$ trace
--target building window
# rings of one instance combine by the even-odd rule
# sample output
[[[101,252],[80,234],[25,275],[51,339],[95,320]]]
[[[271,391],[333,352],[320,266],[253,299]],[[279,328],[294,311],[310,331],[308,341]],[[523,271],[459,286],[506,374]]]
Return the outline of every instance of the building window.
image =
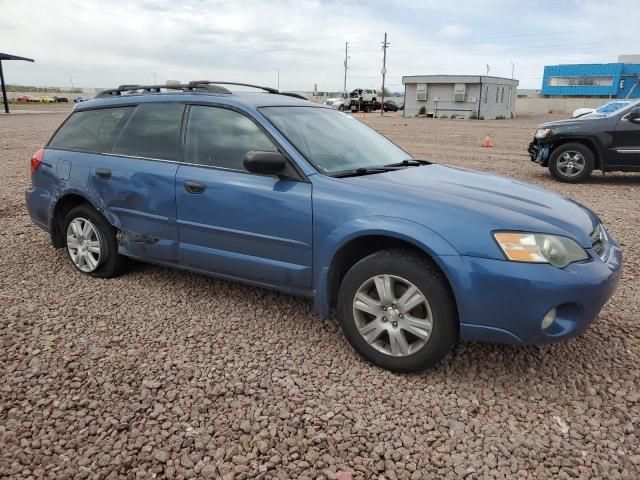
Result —
[[[575,76],[573,77],[548,77],[547,84],[549,86],[611,86],[613,83],[613,76]]]
[[[484,103],[488,103],[489,89],[489,87],[487,86],[485,86],[485,92],[484,99]]]
[[[495,103],[498,103],[499,98],[499,94],[500,88],[499,86],[496,86],[496,92],[495,99]]]
[[[417,101],[426,101],[427,99],[427,84],[417,84],[416,89],[416,95]]]

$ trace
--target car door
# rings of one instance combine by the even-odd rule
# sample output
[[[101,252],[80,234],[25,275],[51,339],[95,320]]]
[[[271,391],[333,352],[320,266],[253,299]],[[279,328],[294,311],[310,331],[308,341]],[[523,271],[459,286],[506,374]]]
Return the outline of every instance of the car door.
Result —
[[[242,161],[247,151],[278,151],[276,145],[255,122],[243,113],[221,107],[193,105],[189,107],[185,145],[184,163],[179,166],[176,177],[176,196],[180,262],[186,266],[228,277],[276,287],[291,291],[311,289],[312,241],[311,184],[305,181],[253,174],[244,169]]]
[[[613,135],[613,148],[615,152],[614,161],[616,166],[632,170],[640,170],[640,108],[637,106],[622,114],[616,125]]]
[[[176,103],[146,103],[136,107],[123,127],[110,153],[94,156],[89,176],[89,187],[104,209],[113,217],[117,218],[121,232],[120,246],[126,254],[145,259],[174,263],[178,258],[178,231],[176,222],[175,181],[179,151],[181,125],[184,105]]]

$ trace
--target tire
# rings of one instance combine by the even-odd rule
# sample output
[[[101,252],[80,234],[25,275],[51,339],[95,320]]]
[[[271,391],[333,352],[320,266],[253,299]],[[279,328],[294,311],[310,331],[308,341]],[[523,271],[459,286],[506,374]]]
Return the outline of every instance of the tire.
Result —
[[[118,253],[118,247],[115,230],[104,217],[91,206],[87,204],[82,204],[69,211],[64,220],[64,230],[65,246],[71,262],[78,271],[86,275],[97,277],[108,278],[118,276],[124,269],[126,262],[126,258]],[[79,227],[83,234],[77,234]]]
[[[459,325],[456,306],[446,280],[434,264],[425,256],[403,249],[390,249],[374,253],[357,262],[346,274],[340,286],[338,296],[338,317],[345,336],[356,351],[367,360],[381,368],[396,372],[413,372],[432,367],[442,360],[451,350],[458,340]],[[390,278],[391,296],[378,295],[378,282],[385,283],[386,276]],[[403,302],[403,296],[409,289],[407,284],[413,286],[426,302],[410,305],[421,297],[415,294],[411,295],[408,302]],[[405,348],[398,342],[392,342],[392,338],[397,339],[400,334],[405,340]],[[413,328],[408,322],[419,325],[420,329],[413,329],[417,336],[406,328]],[[369,340],[365,339],[362,333],[367,333]]]
[[[344,105],[340,105],[338,108],[338,109],[340,112],[344,112],[345,108]]]
[[[567,183],[577,183],[583,181],[591,175],[595,165],[595,160],[593,152],[585,145],[580,143],[567,143],[556,148],[553,152],[549,160],[549,171],[556,180]]]

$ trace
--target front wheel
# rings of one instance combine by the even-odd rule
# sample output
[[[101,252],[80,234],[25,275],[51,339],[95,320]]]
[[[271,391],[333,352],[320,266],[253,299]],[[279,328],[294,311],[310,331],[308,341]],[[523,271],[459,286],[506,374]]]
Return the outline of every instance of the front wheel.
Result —
[[[562,182],[569,183],[577,183],[584,180],[590,176],[594,168],[595,162],[593,152],[585,145],[578,143],[569,143],[560,146],[554,150],[549,160],[549,169],[554,178]]]
[[[398,372],[409,372],[422,370],[434,366],[453,348],[458,338],[458,324],[457,311],[446,280],[436,266],[423,256],[408,250],[394,249],[380,251],[366,257],[354,265],[346,274],[340,286],[338,298],[338,313],[343,332],[355,350],[367,360],[382,368]]]
[[[117,248],[117,241],[114,229],[102,215],[89,205],[83,204],[72,209],[66,216],[64,221],[65,243],[69,257],[76,269],[87,275],[99,277],[114,277],[122,272],[126,258],[119,254]]]

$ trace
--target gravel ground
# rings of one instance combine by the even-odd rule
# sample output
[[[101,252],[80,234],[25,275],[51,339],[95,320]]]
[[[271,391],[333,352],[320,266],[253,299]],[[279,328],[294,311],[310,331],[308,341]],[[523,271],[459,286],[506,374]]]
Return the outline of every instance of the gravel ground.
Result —
[[[137,264],[129,273],[115,280],[90,279],[76,274],[63,251],[54,251],[46,234],[30,224],[22,194],[29,181],[29,157],[63,119],[63,113],[0,116],[0,306],[0,478],[320,478],[424,479],[429,478],[640,478],[640,295],[637,288],[640,269],[640,175],[595,176],[588,184],[569,186],[553,182],[546,171],[529,162],[525,150],[539,119],[481,122],[368,116],[366,121],[418,156],[514,177],[559,191],[593,208],[625,248],[625,269],[618,292],[589,331],[579,339],[541,348],[462,343],[436,370],[410,375],[391,374],[365,363],[351,349],[334,321],[315,317],[309,301],[169,269]],[[478,145],[489,133],[497,146],[485,150]]]

